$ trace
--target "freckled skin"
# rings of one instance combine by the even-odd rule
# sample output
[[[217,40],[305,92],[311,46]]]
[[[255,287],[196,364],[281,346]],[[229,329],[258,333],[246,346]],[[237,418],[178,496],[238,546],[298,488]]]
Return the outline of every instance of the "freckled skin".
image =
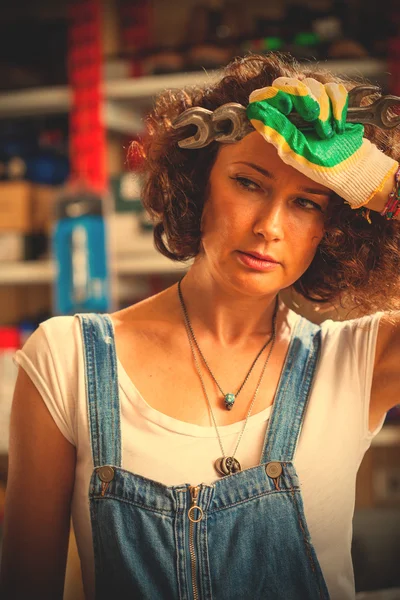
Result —
[[[321,184],[316,183],[281,160],[275,148],[254,131],[236,144],[222,144],[210,175],[210,192],[205,204],[202,222],[202,251],[197,260],[199,269],[206,266],[212,277],[223,285],[246,294],[252,295],[276,293],[289,286],[301,276],[311,263],[324,232],[324,213],[328,207],[330,190]],[[281,264],[271,272],[261,272],[250,269],[240,262],[238,251],[255,251],[272,256]],[[242,164],[243,161],[254,164],[268,171],[274,179],[265,176],[250,166]],[[239,184],[235,177],[247,178],[246,188]],[[320,193],[305,193],[304,188],[311,189]],[[316,203],[317,207],[310,205],[309,201]]]

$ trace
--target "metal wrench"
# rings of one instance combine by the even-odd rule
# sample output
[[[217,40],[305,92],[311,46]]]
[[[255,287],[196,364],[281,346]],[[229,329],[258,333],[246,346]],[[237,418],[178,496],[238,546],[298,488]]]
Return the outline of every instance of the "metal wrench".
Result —
[[[178,145],[183,148],[195,149],[205,147],[214,140],[227,143],[233,143],[240,140],[254,129],[247,117],[245,107],[237,103],[227,103],[212,111],[199,107],[189,108],[178,116],[173,123],[175,129],[190,125],[194,125],[198,128],[194,134],[179,141]]]
[[[178,145],[183,148],[203,148],[215,140],[224,143],[235,143],[255,130],[247,117],[245,107],[237,103],[227,103],[212,111],[199,107],[189,108],[176,118],[172,126],[177,129],[191,125],[196,126],[197,130],[194,134],[179,141]],[[390,95],[382,96],[370,105],[360,106],[362,99],[380,91],[378,87],[369,85],[354,87],[349,93],[349,105],[346,121],[352,123],[370,124],[383,129],[392,129],[400,124],[400,116],[393,116],[389,114],[390,109],[396,105],[400,106],[400,97]],[[290,113],[287,118],[299,129],[307,129],[312,128],[312,123],[306,121],[296,113]]]
[[[400,97],[389,95],[382,96],[376,100],[371,104],[363,106],[360,105],[363,98],[379,92],[379,87],[364,85],[353,88],[349,93],[349,106],[346,121],[354,123],[370,124],[383,129],[391,129],[400,125],[400,116],[396,116],[390,115],[390,110],[396,105],[400,108]]]

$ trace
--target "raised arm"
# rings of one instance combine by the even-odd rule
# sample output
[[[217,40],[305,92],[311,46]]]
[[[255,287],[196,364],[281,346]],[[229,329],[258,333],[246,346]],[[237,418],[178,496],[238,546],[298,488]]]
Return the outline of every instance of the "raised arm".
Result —
[[[400,312],[395,312],[382,315],[379,325],[376,346],[374,370],[371,394],[370,415],[370,430],[373,430],[386,412],[395,406],[400,403],[400,372],[399,368],[400,360]]]
[[[0,578],[0,597],[6,600],[15,600],[23,598],[46,600],[62,600],[69,536],[71,499],[73,490],[75,467],[75,447],[68,442],[59,430],[37,390],[22,368],[20,368],[14,394],[11,417],[10,432],[9,465],[6,498],[4,533]]]
[[[373,431],[387,411],[400,403],[400,372],[399,368],[400,360],[400,311],[382,315],[379,326],[376,345],[374,369],[371,393],[369,429]],[[382,188],[373,197],[366,207],[371,210],[381,212],[385,206],[390,193],[394,186],[394,177],[389,177]],[[395,219],[400,220],[400,214]]]

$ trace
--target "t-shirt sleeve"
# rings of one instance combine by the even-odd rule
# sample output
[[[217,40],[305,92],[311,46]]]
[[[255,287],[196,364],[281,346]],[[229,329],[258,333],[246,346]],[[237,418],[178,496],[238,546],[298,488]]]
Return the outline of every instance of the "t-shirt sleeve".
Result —
[[[22,349],[17,351],[13,358],[15,363],[25,371],[39,392],[50,413],[61,432],[71,444],[76,445],[75,424],[76,375],[77,371],[75,345],[75,332],[76,326],[74,317],[62,316],[51,318],[43,322],[27,340]]]
[[[381,429],[385,419],[385,414],[374,431],[369,431],[369,414],[377,338],[380,320],[384,312],[380,311],[363,317],[342,321],[325,320],[321,325],[323,338],[323,370],[320,375],[324,380],[324,384],[329,386],[334,393],[333,408],[339,408],[339,413],[342,417],[341,426],[351,430],[360,442],[363,448],[369,445],[373,437],[377,435]],[[323,395],[323,386],[318,388],[319,392]]]
[[[381,311],[358,319],[354,319],[350,321],[351,326],[350,330],[352,338],[351,343],[355,361],[358,366],[359,381],[362,398],[362,435],[365,440],[371,439],[377,435],[381,429],[384,423],[386,414],[383,416],[381,421],[373,431],[369,431],[369,419],[371,392],[377,339],[380,319],[384,313]]]

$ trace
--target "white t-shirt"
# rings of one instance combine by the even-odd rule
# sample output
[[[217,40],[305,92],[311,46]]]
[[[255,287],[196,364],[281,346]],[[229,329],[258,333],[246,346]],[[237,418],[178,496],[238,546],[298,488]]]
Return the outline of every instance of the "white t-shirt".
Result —
[[[369,406],[376,341],[380,313],[343,322],[325,321],[322,325],[322,348],[294,461],[301,485],[305,514],[313,543],[332,600],[348,600],[354,598],[354,578],[351,558],[352,518],[354,509],[356,473],[373,437],[381,430],[384,418],[373,433],[368,430]],[[40,393],[61,432],[78,451],[72,509],[72,516],[79,554],[86,597],[91,600],[94,596],[94,564],[88,496],[89,482],[93,469],[88,425],[83,352],[79,317],[62,316],[52,318],[41,324],[15,356],[15,360],[28,374]],[[215,428],[189,424],[166,415],[151,407],[139,393],[118,360],[119,391],[121,408],[122,468],[168,485],[210,483],[218,478],[212,466],[219,449]],[[270,407],[250,417],[240,444],[240,459],[243,469],[259,464],[267,422],[271,411]],[[239,422],[219,428],[226,454],[233,451],[243,424]],[[288,317],[293,325],[299,316],[290,310]]]

